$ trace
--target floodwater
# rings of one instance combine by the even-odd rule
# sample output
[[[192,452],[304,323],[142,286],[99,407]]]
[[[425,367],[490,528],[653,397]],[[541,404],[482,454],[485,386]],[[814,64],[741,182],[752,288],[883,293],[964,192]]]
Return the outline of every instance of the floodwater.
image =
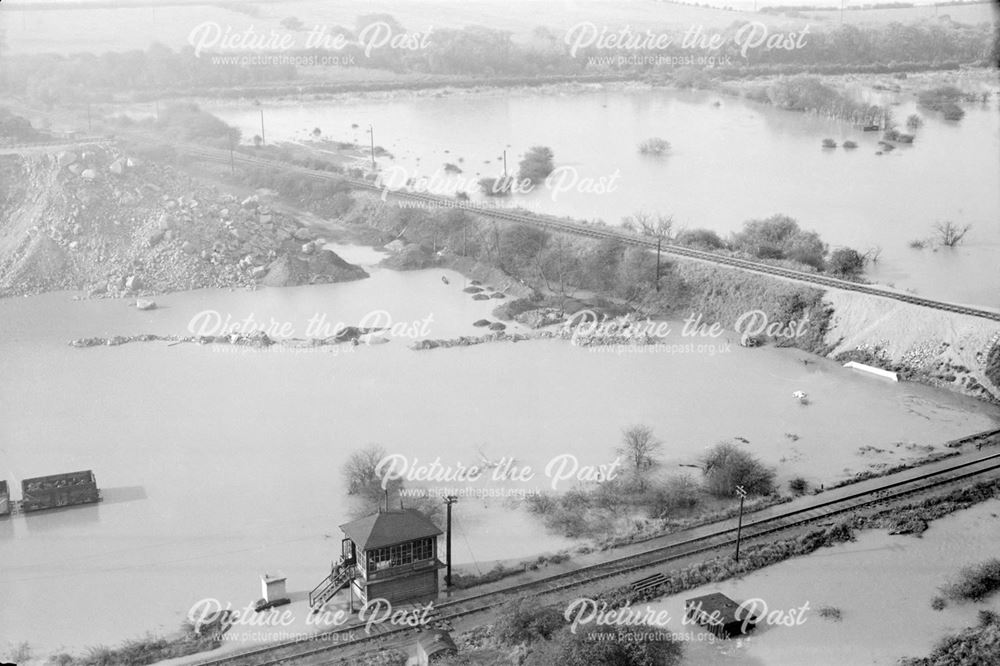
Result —
[[[1000,599],[995,595],[980,603],[950,604],[942,611],[932,610],[930,600],[940,594],[939,587],[955,576],[962,567],[995,557],[1000,533],[1000,502],[993,500],[933,522],[923,537],[891,536],[880,530],[861,532],[856,541],[820,550],[806,557],[792,559],[739,579],[701,587],[650,604],[655,609],[668,611],[673,620],[666,625],[671,632],[698,632],[697,625],[681,626],[685,599],[719,591],[740,603],[761,598],[770,612],[779,611],[799,625],[762,625],[746,638],[723,641],[694,640],[688,643],[685,664],[701,666],[722,666],[736,663],[748,666],[838,666],[842,664],[893,665],[902,657],[926,657],[940,638],[977,624],[977,612],[982,609],[1000,610]],[[840,621],[818,614],[823,606],[841,610]]]
[[[783,213],[797,219],[803,228],[817,231],[831,247],[882,248],[881,258],[869,278],[927,297],[1000,308],[1000,187],[1000,118],[995,95],[988,104],[966,104],[966,118],[955,124],[925,112],[915,143],[878,156],[878,133],[865,133],[847,123],[779,109],[713,93],[613,88],[576,93],[508,91],[357,102],[264,104],[264,117],[268,141],[299,140],[318,127],[326,137],[369,145],[368,126],[374,125],[375,142],[394,156],[380,158],[379,167],[393,188],[412,178],[438,179],[432,190],[446,195],[462,190],[479,199],[477,180],[502,174],[504,149],[509,172],[516,172],[518,160],[533,145],[550,146],[560,174],[551,186],[513,195],[505,205],[613,224],[641,210],[673,216],[675,228],[710,228],[725,236],[748,220]],[[931,237],[934,223],[946,220],[973,227],[962,244],[956,249],[910,249],[909,241]],[[260,108],[246,103],[211,106],[212,112],[241,129],[246,140],[260,133]],[[659,158],[640,155],[636,146],[652,136],[670,141],[670,153]],[[911,96],[887,97],[899,122],[917,110]],[[856,150],[820,148],[824,137],[858,142]],[[448,162],[464,171],[450,176],[442,170]]]
[[[382,310],[417,334],[446,338],[482,330],[472,328],[498,301],[477,302],[461,291],[467,282],[457,273],[435,270],[404,273],[373,269],[371,278],[354,283],[252,291],[204,290],[156,297],[160,308],[142,313],[120,300],[74,300],[64,292],[0,302],[0,472],[19,498],[19,481],[25,477],[92,468],[106,497],[101,504],[0,520],[0,642],[27,641],[40,651],[122,641],[149,631],[172,631],[195,601],[210,596],[240,607],[260,597],[258,574],[279,569],[287,575],[289,592],[298,599],[322,579],[339,550],[339,525],[351,518],[340,469],[349,453],[372,442],[427,463],[437,457],[451,467],[510,456],[538,472],[532,482],[505,484],[512,494],[551,485],[543,471],[552,457],[573,453],[581,466],[611,463],[623,426],[648,423],[664,441],[663,470],[676,471],[718,440],[739,436],[785,480],[800,473],[815,483],[830,481],[870,465],[923,454],[914,448],[994,426],[998,411],[959,396],[916,385],[886,383],[791,350],[742,348],[681,339],[655,353],[599,353],[561,341],[533,341],[414,352],[399,335],[386,344],[293,353],[158,342],[80,349],[65,344],[76,337],[138,333],[187,334],[190,322],[207,309],[237,320],[288,324],[293,335],[304,336],[309,319],[326,314],[326,323],[359,324],[371,311]],[[504,501],[468,497],[456,504],[455,563],[474,570],[498,559],[524,558],[568,546],[565,539],[546,534],[523,510],[503,510]],[[803,407],[790,394],[806,390],[812,403]],[[886,450],[874,455],[856,451],[866,443]],[[377,255],[344,253],[364,263]]]

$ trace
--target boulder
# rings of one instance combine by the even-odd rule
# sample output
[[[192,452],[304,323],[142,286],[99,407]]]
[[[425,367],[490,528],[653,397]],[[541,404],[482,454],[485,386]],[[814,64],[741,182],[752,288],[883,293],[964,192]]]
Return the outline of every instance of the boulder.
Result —
[[[164,231],[154,231],[147,239],[147,244],[150,248],[154,246],[164,239],[165,233]]]
[[[119,158],[111,163],[109,170],[112,174],[117,175],[123,175],[125,168],[125,164],[124,160]]]
[[[125,285],[125,289],[129,291],[136,291],[142,288],[142,282],[140,277],[134,275],[126,277]]]
[[[80,173],[80,177],[86,180],[92,181],[96,179],[97,175],[95,170],[91,169],[85,169]]]
[[[148,299],[143,299],[141,298],[136,300],[135,307],[139,310],[151,310],[157,307],[155,301]]]
[[[198,251],[195,245],[189,241],[185,241],[181,247],[182,251],[188,254],[194,254]]]
[[[495,292],[490,295],[490,298],[495,299],[505,299],[506,297],[505,293],[499,292]]]
[[[303,254],[311,254],[315,251],[316,247],[312,242],[308,242],[301,246],[301,250]]]
[[[491,322],[489,320],[485,319],[480,319],[473,323],[473,326],[478,327],[485,327],[489,326]]]
[[[483,289],[479,287],[475,286],[470,286],[463,289],[464,293],[477,294],[483,291]]]
[[[472,296],[472,299],[478,301],[490,300],[490,298],[487,294],[481,293],[477,293]]]
[[[489,330],[496,331],[502,331],[506,329],[506,324],[499,322],[495,322],[489,325]]]
[[[295,229],[292,235],[296,240],[305,241],[309,241],[313,240],[315,236],[309,229],[303,227],[301,228]]]

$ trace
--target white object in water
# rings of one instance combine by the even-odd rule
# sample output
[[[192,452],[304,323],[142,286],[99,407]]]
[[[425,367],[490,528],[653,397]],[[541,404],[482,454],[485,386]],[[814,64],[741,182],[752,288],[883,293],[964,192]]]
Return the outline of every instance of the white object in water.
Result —
[[[847,368],[859,370],[885,378],[895,382],[899,382],[898,373],[852,361],[845,364],[844,367]]]
[[[793,393],[793,397],[800,400],[803,400],[807,398],[807,394],[800,390]]]

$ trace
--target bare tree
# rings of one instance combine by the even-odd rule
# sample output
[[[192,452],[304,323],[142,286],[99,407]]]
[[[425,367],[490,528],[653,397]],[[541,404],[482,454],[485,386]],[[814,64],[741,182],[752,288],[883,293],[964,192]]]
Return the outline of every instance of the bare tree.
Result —
[[[873,265],[878,264],[880,256],[883,250],[881,246],[876,245],[869,248],[862,255],[865,262]]]
[[[624,217],[622,221],[622,227],[628,230],[637,232],[641,235],[670,241],[674,236],[673,231],[673,216],[645,211],[638,211],[632,215]]]
[[[646,475],[658,462],[659,453],[662,448],[662,443],[655,436],[651,428],[645,425],[637,424],[625,429],[622,436],[622,445],[617,449],[617,453],[627,459],[629,468],[634,476],[635,481],[640,490],[644,490],[646,486]]]
[[[940,222],[934,225],[934,229],[937,239],[942,246],[949,247],[956,247],[972,227],[968,224],[961,227],[950,220],[944,222]]]
[[[380,500],[383,495],[383,490],[380,477],[377,471],[379,463],[386,455],[385,449],[377,444],[370,444],[364,448],[353,452],[349,457],[342,470],[343,475],[347,485],[349,495],[357,495],[369,499]],[[399,484],[387,486],[391,490],[395,490]]]

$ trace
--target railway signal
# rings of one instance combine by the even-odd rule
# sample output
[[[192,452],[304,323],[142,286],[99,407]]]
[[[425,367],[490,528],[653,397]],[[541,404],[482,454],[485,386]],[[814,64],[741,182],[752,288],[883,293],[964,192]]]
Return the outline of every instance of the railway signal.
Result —
[[[735,556],[735,561],[739,562],[739,557],[741,534],[743,510],[744,506],[744,501],[748,493],[742,485],[736,486],[736,493],[740,499],[740,505],[738,522],[737,537]]]

